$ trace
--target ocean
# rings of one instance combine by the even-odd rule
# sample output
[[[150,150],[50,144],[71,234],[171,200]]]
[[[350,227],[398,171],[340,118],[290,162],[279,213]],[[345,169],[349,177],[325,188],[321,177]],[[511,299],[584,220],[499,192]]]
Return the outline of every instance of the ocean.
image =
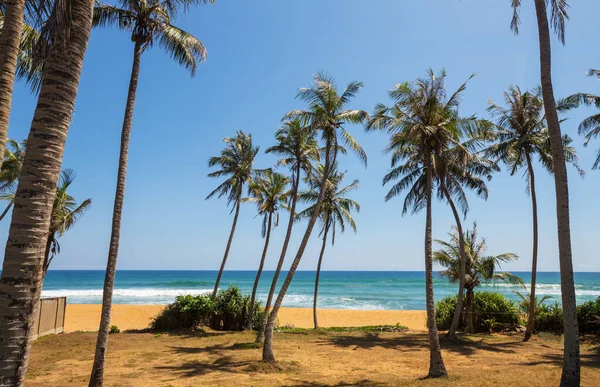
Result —
[[[321,273],[319,291],[319,307],[326,308],[372,310],[425,310],[425,272],[410,271],[325,271]],[[119,270],[116,274],[113,302],[119,304],[165,304],[173,302],[178,294],[204,294],[212,291],[218,271],[129,271]],[[69,304],[101,304],[104,271],[70,271],[54,270],[47,273],[42,293],[42,297],[66,296]],[[315,273],[311,271],[298,271],[295,276],[283,302],[284,307],[312,307]],[[593,300],[600,296],[600,273],[583,273],[575,273],[577,303]],[[547,295],[551,297],[549,302],[560,301],[560,280],[558,272],[539,272],[536,293],[541,296]],[[254,271],[225,271],[221,283],[221,289],[233,284],[240,287],[245,294],[251,292],[255,275]],[[518,299],[514,291],[523,291],[522,287],[502,283],[494,284],[482,284],[478,289],[499,292],[514,300]],[[457,292],[457,286],[435,275],[435,300]],[[265,303],[274,271],[264,271],[258,289],[258,299]],[[530,272],[513,272],[529,286]],[[281,274],[279,284],[281,286],[286,273]]]

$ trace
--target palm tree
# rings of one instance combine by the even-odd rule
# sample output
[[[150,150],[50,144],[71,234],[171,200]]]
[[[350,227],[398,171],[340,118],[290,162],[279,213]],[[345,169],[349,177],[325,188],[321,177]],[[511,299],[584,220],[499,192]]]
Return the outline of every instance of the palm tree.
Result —
[[[357,202],[347,198],[347,194],[352,191],[359,188],[359,181],[355,180],[350,184],[340,189],[340,186],[346,174],[337,172],[337,166],[334,165],[327,180],[326,190],[318,218],[322,226],[321,232],[322,238],[322,243],[316,273],[314,294],[313,309],[314,329],[318,329],[317,306],[318,289],[321,266],[327,241],[328,233],[331,228],[332,234],[331,240],[332,246],[335,244],[336,226],[339,226],[341,232],[345,232],[346,222],[356,233],[356,225],[354,219],[352,218],[351,211],[359,212],[360,206]],[[320,163],[314,175],[307,179],[310,189],[299,194],[299,200],[306,203],[314,203],[299,214],[299,218],[310,218],[314,212],[316,203],[320,195],[319,191],[325,168]]]
[[[51,216],[66,138],[71,120],[82,67],[92,23],[93,0],[71,0],[52,30],[51,46],[44,60],[44,75],[27,142],[27,147],[15,196],[15,201],[0,281],[0,385],[21,386],[25,377],[33,327],[42,285],[43,254],[45,249]],[[10,34],[3,30],[0,46],[0,56],[12,51],[13,45],[7,42],[7,37],[21,28],[13,28],[19,22],[12,20]],[[7,83],[3,77],[0,95],[4,102]],[[22,9],[15,16],[22,15]],[[8,22],[5,17],[5,29]]]
[[[565,21],[568,17],[567,11],[568,5],[566,0],[533,0],[535,5],[539,39],[541,86],[550,140],[551,152],[553,158],[557,215],[557,228],[558,234],[564,330],[564,357],[561,381],[561,386],[580,386],[580,362],[579,335],[577,322],[575,288],[572,258],[570,224],[568,185],[568,179],[560,126],[552,84],[550,31],[548,17],[548,7],[550,8],[552,27],[563,45],[565,41]],[[514,10],[511,29],[518,34],[520,0],[513,0],[511,4]]]
[[[486,150],[488,154],[504,163],[512,176],[524,168],[527,179],[527,192],[531,194],[533,222],[533,248],[530,298],[534,300],[535,296],[538,250],[538,230],[537,201],[533,163],[533,158],[537,157],[540,163],[547,171],[552,172],[552,155],[550,147],[550,138],[547,126],[542,98],[542,91],[539,87],[523,93],[520,88],[511,86],[504,96],[506,107],[502,107],[491,101],[488,111],[497,121],[495,134],[496,142]],[[564,158],[575,166],[579,170],[575,150],[569,145],[572,140],[565,134],[563,140]],[[534,301],[531,304],[524,341],[528,341],[534,330]]]
[[[286,208],[286,203],[289,199],[290,192],[287,186],[290,179],[279,173],[275,173],[270,170],[266,170],[253,179],[249,184],[248,190],[249,190],[251,197],[242,200],[246,202],[256,202],[258,209],[258,215],[263,216],[261,235],[265,240],[264,246],[258,271],[257,272],[252,292],[246,328],[252,330],[253,314],[253,307],[259,282],[262,272],[269,244],[272,226],[276,227],[278,225],[280,208]]]
[[[221,156],[211,157],[208,163],[209,167],[220,166],[220,170],[208,174],[210,178],[227,177],[227,179],[208,195],[205,199],[209,199],[215,196],[220,197],[227,196],[227,204],[233,206],[235,211],[234,217],[229,237],[220,269],[217,277],[212,295],[213,300],[217,293],[220,282],[228,256],[235,231],[241,202],[243,189],[244,185],[251,182],[253,171],[253,162],[255,157],[259,150],[259,146],[255,147],[252,142],[252,136],[239,130],[234,137],[222,139],[226,146],[221,152]]]
[[[325,145],[324,155],[325,159],[323,179],[321,183],[319,197],[315,205],[315,210],[310,219],[298,250],[276,300],[266,328],[263,350],[263,361],[271,363],[275,362],[272,346],[273,331],[278,312],[301,259],[314,227],[325,193],[325,188],[331,167],[336,163],[340,140],[353,151],[366,165],[367,155],[356,141],[343,127],[345,123],[358,124],[368,119],[368,114],[362,110],[345,110],[346,106],[362,87],[362,82],[350,82],[340,95],[337,90],[334,80],[323,74],[316,74],[314,78],[314,83],[308,88],[301,88],[296,96],[309,104],[309,110],[296,110],[286,113],[285,119],[299,119],[315,135],[319,134]]]
[[[383,179],[384,184],[400,178],[386,195],[386,202],[408,189],[404,202],[403,215],[410,209],[413,214],[426,207],[425,253],[427,321],[429,334],[430,354],[429,377],[445,377],[447,373],[443,362],[435,319],[435,309],[433,289],[432,252],[432,199],[434,183],[443,184],[441,191],[448,185],[451,195],[456,185],[451,185],[446,182],[445,165],[448,161],[448,151],[453,147],[458,147],[465,133],[472,130],[476,122],[471,118],[461,118],[458,113],[461,94],[466,89],[466,83],[462,84],[451,96],[447,97],[445,85],[446,74],[444,70],[436,76],[430,68],[426,77],[411,84],[407,82],[397,85],[388,93],[394,104],[391,108],[379,103],[376,107],[374,114],[368,124],[367,130],[386,130],[391,136],[386,151],[392,153],[392,169]]]
[[[518,260],[518,255],[511,253],[506,253],[495,256],[485,256],[486,244],[486,239],[478,239],[477,226],[474,222],[472,230],[467,230],[464,235],[465,252],[467,257],[465,282],[466,298],[467,332],[474,333],[474,315],[473,310],[474,288],[485,282],[492,281],[496,282],[500,281],[515,284],[523,284],[520,278],[508,272],[494,272],[503,263]],[[450,241],[435,240],[442,247],[434,253],[433,260],[448,269],[439,272],[439,277],[446,277],[449,281],[454,283],[458,281],[460,276],[461,259],[458,229],[454,226],[452,231],[449,235]]]
[[[291,235],[296,214],[296,206],[301,175],[304,172],[307,176],[311,174],[312,162],[319,159],[319,152],[318,143],[310,129],[302,124],[299,119],[294,119],[289,121],[285,121],[282,126],[277,132],[275,136],[277,144],[267,149],[265,153],[273,153],[282,157],[277,161],[277,166],[283,166],[289,168],[291,175],[291,181],[292,185],[289,200],[290,217],[288,223],[286,234],[277,266],[272,281],[264,311],[262,320],[256,340],[258,343],[262,342],[269,317],[269,313],[272,300],[278,280],[285,258]]]
[[[0,221],[3,219],[12,207],[14,203],[14,196],[18,181],[21,171],[27,142],[25,139],[20,143],[12,139],[8,139],[7,142],[8,147],[4,150],[4,158],[0,172],[0,198],[3,200],[7,200],[10,202],[0,216]]]
[[[587,93],[576,93],[566,98],[559,103],[559,110],[569,110],[583,105],[588,106],[594,106],[598,109],[600,109],[600,96]],[[583,146],[588,146],[589,142],[600,135],[600,113],[597,113],[583,120],[578,127],[578,134],[584,136],[585,141]],[[600,150],[599,148],[592,169],[597,169],[600,165]],[[594,76],[600,79],[600,70],[590,69],[588,72],[588,76]]]
[[[129,143],[142,54],[156,43],[180,65],[187,68],[194,77],[198,63],[206,60],[206,51],[202,43],[190,34],[173,25],[170,20],[175,18],[179,7],[187,8],[200,2],[207,3],[215,0],[189,0],[175,1],[171,0],[129,1],[120,1],[120,7],[103,4],[96,6],[94,10],[94,26],[106,27],[111,26],[127,31],[134,45],[132,67],[122,129],[116,191],[113,211],[112,228],[103,293],[102,312],[96,348],[96,352],[89,386],[101,386],[103,382],[104,364],[109,330],[112,299],[120,235],[120,228],[125,189]]]
[[[78,205],[75,199],[67,191],[70,186],[73,182],[75,177],[74,171],[70,169],[66,169],[61,172],[58,183],[56,196],[54,202],[48,237],[46,245],[45,256],[43,267],[44,278],[53,259],[60,251],[60,245],[58,241],[58,237],[63,236],[83,215],[91,206],[92,200],[88,198]]]

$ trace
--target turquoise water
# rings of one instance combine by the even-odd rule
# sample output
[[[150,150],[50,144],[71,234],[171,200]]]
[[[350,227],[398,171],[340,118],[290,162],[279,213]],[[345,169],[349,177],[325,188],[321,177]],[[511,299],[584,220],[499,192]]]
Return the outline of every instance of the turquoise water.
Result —
[[[421,310],[425,308],[425,299],[424,272],[413,272],[391,271],[386,272],[366,271],[326,271],[321,273],[319,296],[319,306],[323,308],[353,309],[412,310]],[[211,292],[218,271],[117,271],[113,302],[121,304],[164,304],[173,302],[176,296],[182,294],[201,294]],[[42,296],[68,296],[68,303],[101,303],[102,289],[104,278],[104,271],[49,271],[44,284]],[[308,271],[301,271],[296,274],[282,305],[289,307],[312,307],[315,273]],[[580,303],[597,298],[600,294],[600,273],[575,273],[577,302]],[[540,272],[538,275],[537,294],[551,296],[550,302],[560,301],[560,280],[558,272]],[[255,273],[251,271],[226,271],[222,278],[221,289],[235,283],[247,294],[252,289]],[[455,294],[457,287],[436,276],[434,293],[436,300],[450,294]],[[505,284],[483,284],[478,290],[491,290],[503,293],[508,297],[516,300],[517,296],[513,292],[522,288]],[[264,303],[271,284],[273,272],[265,271],[262,276],[258,291],[258,298]],[[514,272],[529,286],[530,272]],[[285,273],[279,278],[282,284]]]

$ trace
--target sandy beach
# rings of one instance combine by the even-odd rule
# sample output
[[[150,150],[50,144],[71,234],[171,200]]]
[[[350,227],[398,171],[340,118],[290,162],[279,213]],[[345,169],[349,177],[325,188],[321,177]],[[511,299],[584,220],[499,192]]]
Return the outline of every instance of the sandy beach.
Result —
[[[319,325],[323,327],[336,326],[353,326],[399,324],[403,325],[414,331],[421,331],[426,329],[426,311],[378,310],[356,310],[318,309]],[[142,305],[116,304],[112,308],[111,325],[117,325],[121,330],[142,329],[147,328],[152,318],[158,314],[165,305]],[[101,309],[101,304],[68,304],[66,312],[65,332],[84,331],[96,331],[99,325]],[[311,328],[313,325],[312,308],[282,308],[279,314],[279,325],[291,324],[301,328]]]

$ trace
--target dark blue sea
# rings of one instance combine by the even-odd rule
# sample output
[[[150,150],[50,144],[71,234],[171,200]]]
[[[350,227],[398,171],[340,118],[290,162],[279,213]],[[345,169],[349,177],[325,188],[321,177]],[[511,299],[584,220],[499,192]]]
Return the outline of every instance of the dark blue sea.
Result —
[[[319,304],[321,308],[401,310],[421,310],[425,308],[425,289],[424,272],[404,271],[326,271],[321,273],[319,292]],[[172,302],[178,294],[201,294],[211,292],[218,271],[117,271],[113,302],[121,304],[164,304]],[[104,271],[48,271],[41,296],[68,296],[68,303],[101,303]],[[311,307],[315,280],[315,272],[301,271],[296,274],[283,303],[287,307]],[[600,297],[600,273],[582,273],[575,273],[577,302],[581,303]],[[558,272],[539,272],[536,294],[551,296],[550,302],[560,301],[560,280]],[[251,291],[255,275],[253,271],[225,271],[221,283],[221,289],[233,283],[247,293]],[[491,290],[505,294],[509,298],[517,300],[516,291],[523,291],[522,287],[502,283],[494,284],[481,285],[478,290]],[[458,286],[435,276],[435,300],[456,292]],[[264,303],[272,280],[273,272],[265,271],[258,288],[258,297]],[[514,272],[529,288],[530,272]],[[279,285],[283,282],[286,273],[282,273]]]

